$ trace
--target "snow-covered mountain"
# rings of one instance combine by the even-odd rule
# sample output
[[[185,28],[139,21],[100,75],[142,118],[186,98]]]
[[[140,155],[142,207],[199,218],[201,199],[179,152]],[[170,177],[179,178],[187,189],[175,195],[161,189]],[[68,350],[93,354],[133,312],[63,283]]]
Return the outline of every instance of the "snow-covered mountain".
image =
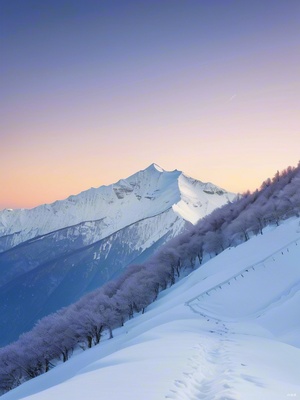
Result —
[[[66,199],[49,204],[42,205],[32,209],[19,209],[15,210],[7,209],[0,212],[0,249],[5,250],[27,240],[67,227],[77,225],[83,222],[92,221],[97,221],[98,232],[92,231],[90,240],[86,237],[86,244],[94,240],[96,234],[97,241],[135,222],[164,212],[171,208],[178,215],[185,220],[194,223],[209,213],[215,208],[221,206],[228,201],[233,199],[235,195],[210,183],[204,183],[191,178],[176,170],[171,172],[165,171],[155,164],[153,164],[144,170],[140,171],[126,179],[122,179],[114,184],[97,188],[92,188],[77,195],[70,196]]]
[[[126,322],[124,326],[115,330],[113,339],[105,340],[98,346],[75,355],[67,362],[5,394],[2,400],[47,400],[52,399],[77,400],[102,398],[112,400],[128,399],[133,400],[183,399],[280,400],[287,398],[296,398],[300,392],[300,321],[299,317],[300,299],[299,269],[300,251],[300,218],[293,217],[280,225],[265,228],[263,234],[254,237],[235,248],[229,248],[165,291],[161,293],[158,299],[147,308],[146,312]]]
[[[142,262],[161,245],[184,230],[186,224],[194,223],[218,207],[233,199],[235,195],[209,183],[203,183],[186,176],[179,171],[166,172],[153,163],[148,168],[112,185],[91,189],[61,201],[27,210],[5,210],[0,213],[0,250],[0,273],[0,346],[16,339],[23,332],[30,329],[37,320],[45,315],[74,302],[84,294],[102,285],[109,280],[119,275],[129,264]]]

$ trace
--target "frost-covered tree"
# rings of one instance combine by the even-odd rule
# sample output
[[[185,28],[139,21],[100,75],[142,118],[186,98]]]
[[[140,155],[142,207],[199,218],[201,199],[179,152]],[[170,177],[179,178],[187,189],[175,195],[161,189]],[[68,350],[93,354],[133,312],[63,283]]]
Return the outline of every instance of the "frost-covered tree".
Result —
[[[76,346],[89,347],[100,343],[103,332],[108,331],[111,338],[115,328],[122,325],[137,312],[143,312],[148,305],[156,299],[160,291],[175,283],[180,276],[183,268],[202,264],[206,254],[215,255],[229,246],[236,245],[249,239],[251,235],[262,234],[266,224],[280,224],[280,221],[293,215],[300,216],[300,161],[296,168],[289,167],[281,173],[277,172],[274,177],[263,182],[261,188],[252,193],[248,192],[238,196],[235,200],[214,211],[187,231],[165,245],[144,264],[130,266],[119,278],[88,294],[72,305],[41,319],[31,331],[21,336],[19,340],[0,350],[0,393],[10,390],[25,381],[48,371],[55,360],[67,361]]]
[[[15,345],[14,343],[0,349],[0,395],[18,386],[23,380],[22,375],[22,371],[17,359],[15,351],[13,351]]]

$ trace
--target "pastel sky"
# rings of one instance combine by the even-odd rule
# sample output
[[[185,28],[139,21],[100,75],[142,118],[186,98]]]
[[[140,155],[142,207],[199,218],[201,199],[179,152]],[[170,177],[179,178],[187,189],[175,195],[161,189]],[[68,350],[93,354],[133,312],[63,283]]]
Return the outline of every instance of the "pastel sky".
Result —
[[[167,170],[178,169],[199,180],[212,182],[231,191],[240,192],[258,187],[263,180],[289,165],[297,165],[300,155],[300,2],[296,0],[66,0],[0,0],[0,208],[27,208],[61,199],[86,189],[112,183],[145,168],[154,162]]]

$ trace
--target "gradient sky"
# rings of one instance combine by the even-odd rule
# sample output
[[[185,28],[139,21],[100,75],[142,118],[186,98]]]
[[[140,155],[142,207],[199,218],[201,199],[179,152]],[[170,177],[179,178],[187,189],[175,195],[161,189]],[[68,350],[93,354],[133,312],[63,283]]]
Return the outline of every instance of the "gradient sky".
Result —
[[[27,208],[61,199],[89,188],[112,183],[146,167],[153,162],[168,170],[178,169],[195,178],[212,182],[234,192],[256,189],[263,180],[289,165],[296,165],[300,157],[300,0],[168,0],[120,1],[108,0],[0,0],[0,208]]]

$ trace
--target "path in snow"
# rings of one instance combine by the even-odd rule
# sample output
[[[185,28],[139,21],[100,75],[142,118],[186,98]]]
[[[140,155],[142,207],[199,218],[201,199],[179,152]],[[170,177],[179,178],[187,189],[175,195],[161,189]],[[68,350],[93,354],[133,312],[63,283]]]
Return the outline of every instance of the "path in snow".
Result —
[[[299,219],[295,219],[250,240],[236,248],[227,250],[161,294],[158,300],[147,308],[146,313],[126,322],[125,326],[116,330],[114,338],[71,358],[67,363],[59,365],[47,373],[27,382],[3,396],[7,400],[45,400],[62,399],[67,400],[100,399],[118,400],[127,398],[131,400],[279,400],[299,396],[300,390],[300,331],[299,318],[300,296],[299,276],[300,244],[294,241],[299,237]]]
[[[299,283],[290,285],[289,279],[283,284],[282,288],[286,287],[279,297],[274,299],[272,290],[267,291],[265,300],[261,309],[262,304],[254,302],[257,309],[255,313],[248,314],[247,307],[239,316],[241,308],[238,303],[241,298],[238,294],[250,277],[250,285],[261,280],[266,281],[267,276],[272,277],[273,273],[285,266],[284,258],[290,265],[290,259],[299,253],[299,237],[285,246],[256,263],[248,266],[232,276],[194,297],[185,303],[193,313],[197,314],[217,328],[210,330],[213,340],[209,343],[199,343],[194,347],[195,353],[188,361],[187,366],[181,377],[174,381],[174,385],[165,398],[177,400],[235,400],[240,398],[236,389],[237,383],[243,381],[252,387],[263,388],[262,383],[255,377],[240,370],[246,367],[237,356],[237,342],[234,337],[234,333],[230,332],[223,319],[218,319],[219,312],[219,305],[226,301],[227,297],[232,295],[238,311],[235,320],[257,317],[292,297],[299,290]],[[289,270],[285,271],[289,276]]]
[[[234,371],[234,363],[231,356],[233,350],[231,344],[232,340],[229,337],[229,329],[221,320],[215,317],[210,317],[199,311],[196,312],[209,323],[211,328],[209,332],[211,336],[209,340],[202,338],[202,342],[198,343],[193,347],[194,353],[188,360],[184,371],[181,378],[176,379],[173,386],[165,397],[166,399],[183,400],[234,400],[239,397],[234,387],[235,376]],[[195,312],[194,308],[190,307],[191,311]]]

